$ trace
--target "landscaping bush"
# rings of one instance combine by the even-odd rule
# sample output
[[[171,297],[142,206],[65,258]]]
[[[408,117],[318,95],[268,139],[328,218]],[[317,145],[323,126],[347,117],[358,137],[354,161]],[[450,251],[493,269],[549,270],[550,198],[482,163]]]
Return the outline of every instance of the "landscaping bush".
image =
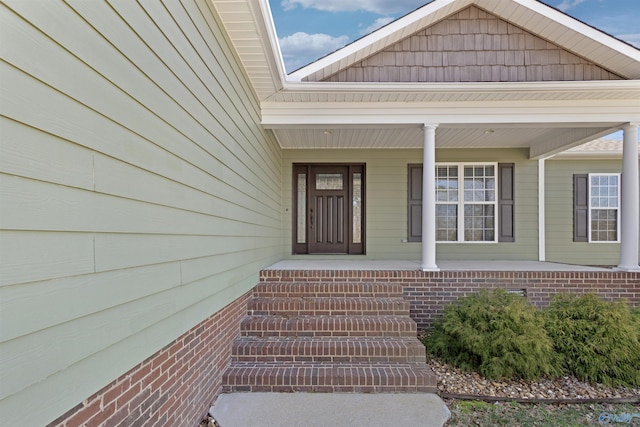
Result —
[[[555,372],[552,352],[553,346],[544,329],[544,320],[537,309],[526,301],[524,297],[508,293],[503,290],[488,291],[484,290],[479,293],[459,299],[457,303],[446,306],[442,317],[434,322],[431,333],[423,338],[427,351],[447,362],[466,370],[476,370],[487,377],[497,379],[519,377],[525,379],[533,379]]]
[[[554,349],[558,356],[561,369],[566,373],[590,382],[599,382],[607,385],[640,386],[640,317],[623,301],[607,302],[591,294],[579,296],[559,294],[555,297],[550,306],[545,312],[545,326],[548,334],[553,341]]]

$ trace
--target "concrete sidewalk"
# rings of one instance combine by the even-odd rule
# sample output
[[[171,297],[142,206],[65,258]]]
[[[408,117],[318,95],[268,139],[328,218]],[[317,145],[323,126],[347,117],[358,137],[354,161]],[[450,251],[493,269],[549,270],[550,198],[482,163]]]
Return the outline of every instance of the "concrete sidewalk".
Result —
[[[382,426],[405,427],[441,427],[450,416],[450,412],[444,403],[437,395],[428,393],[364,394],[348,393],[254,393],[233,393],[220,395],[210,412],[222,427],[362,427]]]

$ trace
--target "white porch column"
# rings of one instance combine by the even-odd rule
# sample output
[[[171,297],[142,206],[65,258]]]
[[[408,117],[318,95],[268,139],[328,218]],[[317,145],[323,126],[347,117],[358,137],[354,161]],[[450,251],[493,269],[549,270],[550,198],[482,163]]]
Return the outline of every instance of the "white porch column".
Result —
[[[440,271],[436,264],[436,209],[435,204],[436,196],[435,185],[436,187],[435,154],[435,132],[438,124],[424,124],[424,131],[423,160],[422,217],[422,271]]]
[[[538,160],[538,217],[539,261],[543,262],[546,261],[546,207],[545,179],[546,181],[545,170],[545,159],[543,158]]]
[[[631,123],[624,127],[623,148],[623,163],[621,183],[620,230],[621,246],[620,263],[617,269],[624,271],[640,271],[638,263],[639,248],[640,216],[640,191],[638,157],[638,123]]]

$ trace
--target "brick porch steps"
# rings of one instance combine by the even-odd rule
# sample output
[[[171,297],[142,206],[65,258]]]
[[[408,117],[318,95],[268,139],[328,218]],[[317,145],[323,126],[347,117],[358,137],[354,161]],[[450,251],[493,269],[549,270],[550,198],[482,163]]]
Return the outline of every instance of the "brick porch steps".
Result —
[[[365,393],[388,392],[434,392],[436,388],[436,379],[426,364],[405,363],[381,364],[360,363],[356,364],[333,364],[325,363],[319,364],[279,362],[281,363],[234,363],[225,375],[226,379],[222,392],[361,392]]]
[[[404,300],[402,284],[396,283],[326,282],[297,276],[297,281],[262,281],[256,287],[248,304],[248,313],[241,323],[240,336],[234,341],[231,363],[223,375],[223,392],[261,391],[282,392],[436,392],[436,379],[426,362],[424,346],[418,341],[416,323],[409,317],[409,303]]]
[[[348,363],[361,362],[384,363],[426,363],[426,359],[424,346],[418,340],[409,340],[402,338],[389,338],[382,340],[378,338],[334,338],[330,337],[290,338],[270,337],[272,338],[240,337],[234,343],[232,360],[239,362],[270,362],[283,361],[316,363],[321,362],[337,363],[342,362]]]

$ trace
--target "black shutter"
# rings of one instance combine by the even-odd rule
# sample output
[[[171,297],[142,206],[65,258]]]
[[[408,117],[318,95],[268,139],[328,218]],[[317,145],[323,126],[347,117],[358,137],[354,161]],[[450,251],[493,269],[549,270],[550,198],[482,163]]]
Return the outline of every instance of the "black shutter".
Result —
[[[423,168],[421,164],[410,164],[408,167],[408,223],[408,241],[415,242],[420,242],[422,235],[422,174]]]
[[[574,242],[588,242],[588,174],[573,174],[574,188]]]
[[[498,177],[499,181],[498,192],[498,204],[499,212],[498,214],[499,228],[498,242],[515,242],[515,209],[514,198],[515,194],[514,187],[514,163],[500,163],[498,166]]]

